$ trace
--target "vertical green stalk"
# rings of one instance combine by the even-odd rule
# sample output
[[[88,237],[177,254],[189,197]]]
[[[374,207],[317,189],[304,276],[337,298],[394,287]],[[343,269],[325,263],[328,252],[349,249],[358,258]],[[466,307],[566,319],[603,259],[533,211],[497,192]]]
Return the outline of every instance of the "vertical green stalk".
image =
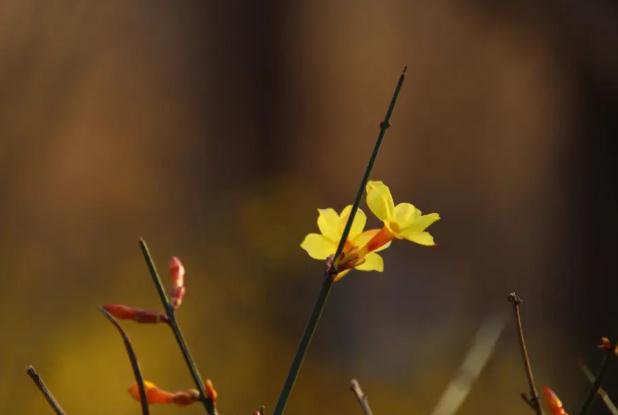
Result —
[[[171,328],[193,379],[198,390],[201,402],[209,415],[217,415],[217,411],[215,407],[214,402],[205,395],[205,386],[196,364],[191,354],[175,316],[175,311],[169,300],[157,271],[154,261],[144,240],[140,239],[139,244],[154,283],[169,321],[169,325]]]
[[[397,83],[391,100],[385,115],[384,119],[380,124],[380,130],[374,147],[368,163],[366,167],[347,222],[343,232],[336,251],[333,257],[333,264],[327,272],[324,280],[321,289],[302,336],[295,355],[280,394],[277,404],[274,411],[274,415],[282,415],[303,362],[308,347],[311,341],[322,314],[333,284],[333,279],[337,272],[337,260],[341,254],[348,236],[372,169],[378,154],[387,129],[390,127],[390,120],[401,88],[404,81],[406,68],[404,67],[403,71]]]

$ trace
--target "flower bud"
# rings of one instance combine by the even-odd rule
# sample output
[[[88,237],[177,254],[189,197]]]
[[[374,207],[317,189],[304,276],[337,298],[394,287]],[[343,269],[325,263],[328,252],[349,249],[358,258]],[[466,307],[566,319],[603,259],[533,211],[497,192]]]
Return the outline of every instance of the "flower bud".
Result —
[[[169,266],[169,270],[172,282],[171,299],[171,304],[174,309],[178,309],[182,303],[186,290],[184,283],[185,277],[186,272],[184,267],[178,257],[172,257]]]
[[[148,381],[144,381],[144,390],[145,388],[147,402],[150,404],[168,404],[173,402],[173,394],[159,388],[153,383]],[[141,403],[141,396],[140,398],[139,387],[135,381],[128,389],[129,394],[136,400]]]
[[[602,337],[598,346],[600,348],[608,352],[613,352],[617,357],[618,355],[618,344],[612,344],[612,343],[609,338],[605,337]]]
[[[136,308],[120,304],[107,304],[102,306],[107,312],[118,319],[131,320],[141,323],[155,323],[168,322],[168,318],[165,314],[155,311]]]
[[[546,401],[552,415],[569,415],[564,409],[561,401],[551,388],[544,386],[543,391]]]
[[[218,393],[214,387],[213,383],[210,379],[206,379],[205,385],[205,389],[206,395],[213,403],[214,404],[216,403],[218,395]]]

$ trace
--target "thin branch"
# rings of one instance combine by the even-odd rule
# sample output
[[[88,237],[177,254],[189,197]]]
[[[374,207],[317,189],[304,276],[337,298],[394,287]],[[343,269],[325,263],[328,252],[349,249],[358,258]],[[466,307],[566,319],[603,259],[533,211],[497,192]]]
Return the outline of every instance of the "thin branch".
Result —
[[[143,415],[149,415],[149,407],[144,384],[144,380],[139,363],[130,339],[124,330],[121,326],[108,311],[101,307],[99,310],[108,321],[117,329],[123,340],[131,365],[138,388]]]
[[[597,392],[607,407],[610,412],[614,415],[618,415],[618,409],[611,399],[607,392],[603,388],[599,387],[598,392]],[[588,380],[589,380],[593,385],[595,381],[595,377],[591,370],[582,362],[577,362],[580,368]]]
[[[172,330],[179,347],[193,379],[198,390],[201,402],[209,415],[217,415],[217,410],[213,401],[206,396],[205,391],[205,386],[196,364],[189,350],[175,315],[175,311],[169,300],[157,271],[156,266],[144,239],[139,239],[139,245],[147,265],[154,284],[160,297],[164,309],[169,321],[168,323]]]
[[[543,415],[543,410],[541,406],[538,392],[534,381],[534,377],[526,345],[520,313],[520,304],[524,301],[514,291],[507,296],[508,301],[512,303],[521,351],[529,386],[529,396],[522,393],[522,397],[535,412],[538,415]]]
[[[350,385],[351,390],[354,394],[362,410],[365,415],[373,415],[372,410],[368,402],[368,397],[363,391],[359,383],[356,379],[352,379]]]
[[[613,346],[611,349],[606,351],[604,358],[598,372],[596,373],[594,381],[579,413],[581,415],[586,415],[590,409],[596,397],[599,393],[599,391],[608,371],[610,365],[615,355]]]
[[[57,415],[66,415],[66,412],[62,408],[49,389],[48,389],[43,380],[32,365],[29,365],[26,370],[27,375],[31,378],[37,387],[41,392],[44,396],[48,403]]]
[[[390,120],[401,88],[405,78],[405,66],[398,80],[384,119],[380,124],[380,130],[374,147],[368,163],[366,167],[350,213],[349,217],[334,255],[332,263],[328,268],[319,294],[299,344],[281,391],[273,415],[282,415],[298,375],[308,348],[319,322],[335,278],[337,274],[337,262],[342,252],[356,214],[372,169],[378,154],[387,129],[390,127]]]
[[[469,349],[465,357],[456,374],[450,382],[431,413],[431,415],[451,415],[455,414],[471,390],[474,383],[477,379],[493,353],[497,342],[504,328],[506,320],[504,315],[488,317],[477,331],[475,341]]]

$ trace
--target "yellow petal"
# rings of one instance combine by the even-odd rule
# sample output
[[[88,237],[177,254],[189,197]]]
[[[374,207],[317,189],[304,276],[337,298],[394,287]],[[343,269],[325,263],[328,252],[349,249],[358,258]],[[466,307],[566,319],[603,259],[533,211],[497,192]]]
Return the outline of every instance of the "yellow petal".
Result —
[[[322,235],[314,233],[308,234],[300,245],[309,255],[312,258],[320,260],[324,260],[329,256],[334,254],[337,248],[336,243],[328,239]]]
[[[362,232],[365,226],[366,222],[366,216],[362,209],[358,208],[349,234],[348,239],[352,240]],[[341,226],[341,230],[339,236],[340,237],[347,222],[352,209],[352,205],[347,205],[342,211],[340,216]]]
[[[419,232],[412,230],[408,230],[401,233],[401,236],[410,241],[424,246],[434,246],[435,244],[433,237],[427,232]]]
[[[383,260],[381,256],[377,254],[372,252],[365,256],[365,262],[354,268],[362,271],[375,271],[382,272],[384,267]]]
[[[324,236],[334,242],[338,242],[341,236],[341,221],[339,216],[335,210],[331,208],[326,209],[318,209],[319,217],[318,215],[317,224],[320,231]]]
[[[437,221],[440,220],[440,215],[437,213],[432,213],[424,215],[423,215],[418,218],[416,222],[415,227],[418,231],[423,231],[432,224]]]
[[[394,204],[392,196],[388,187],[382,181],[369,181],[366,186],[367,196],[367,204],[371,211],[381,220],[385,222],[389,221],[393,214],[394,208]]]
[[[421,215],[421,211],[411,204],[409,203],[401,203],[394,207],[394,212],[393,216],[391,220],[396,223],[399,230],[407,228],[413,225],[418,219]]]

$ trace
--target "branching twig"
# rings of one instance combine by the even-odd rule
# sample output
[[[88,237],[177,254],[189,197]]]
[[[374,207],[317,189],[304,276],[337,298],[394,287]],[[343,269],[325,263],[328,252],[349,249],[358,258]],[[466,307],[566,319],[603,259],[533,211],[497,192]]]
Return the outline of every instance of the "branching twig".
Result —
[[[51,392],[47,387],[40,376],[36,371],[34,367],[30,365],[27,367],[26,372],[33,381],[37,387],[41,392],[51,407],[57,415],[66,415],[65,411],[62,408]]]
[[[169,300],[157,271],[155,264],[144,239],[140,239],[139,244],[154,283],[161,300],[162,305],[169,320],[169,325],[171,328],[193,379],[200,395],[200,399],[206,411],[210,415],[217,415],[217,411],[214,402],[205,395],[205,386],[199,371],[191,354],[175,316],[175,311]]]
[[[356,379],[352,379],[350,384],[350,388],[354,394],[362,410],[365,415],[373,415],[372,410],[368,402],[368,397],[363,391],[359,383]]]
[[[598,394],[605,377],[608,371],[610,364],[615,356],[614,348],[613,345],[610,349],[605,351],[605,355],[599,370],[594,377],[595,379],[588,394],[584,403],[579,413],[581,415],[586,415],[590,409],[595,399]]]
[[[528,405],[539,415],[543,415],[543,411],[541,405],[538,393],[535,385],[534,378],[530,361],[523,332],[523,328],[521,320],[520,309],[520,304],[524,301],[514,291],[507,296],[508,300],[512,303],[521,351],[524,364],[529,385],[529,396],[524,393],[520,395]]]
[[[618,408],[613,402],[608,394],[603,388],[599,387],[598,392],[597,392],[606,405],[609,411],[614,415],[618,415]],[[582,362],[577,362],[580,368],[588,380],[589,380],[593,385],[595,381],[595,377],[591,370]]]
[[[134,375],[138,388],[143,415],[149,415],[149,408],[144,383],[144,379],[132,344],[127,334],[117,321],[102,307],[99,310],[108,321],[110,321],[118,331],[122,338],[131,364]]]
[[[404,67],[403,71],[399,78],[384,119],[380,124],[380,130],[370,158],[365,170],[349,216],[333,258],[332,265],[329,265],[319,294],[299,344],[281,391],[273,415],[282,415],[304,359],[307,350],[320,319],[337,273],[337,262],[342,252],[356,214],[368,180],[386,132],[390,125],[390,120],[401,88],[404,81],[406,68]]]

